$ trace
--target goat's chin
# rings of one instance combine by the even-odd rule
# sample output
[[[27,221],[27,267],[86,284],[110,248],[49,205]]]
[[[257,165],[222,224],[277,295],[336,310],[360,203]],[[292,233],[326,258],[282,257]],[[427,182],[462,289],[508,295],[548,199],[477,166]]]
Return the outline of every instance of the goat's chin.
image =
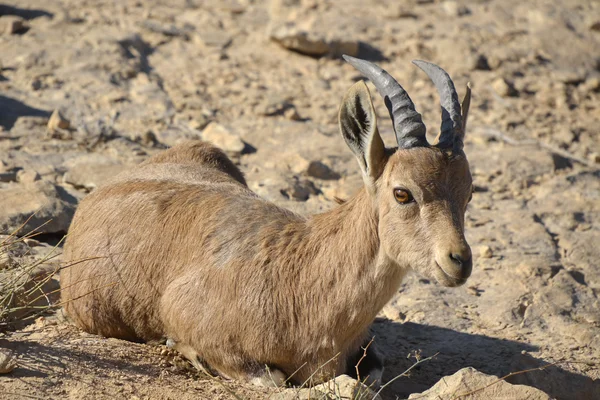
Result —
[[[449,275],[436,263],[435,268],[433,274],[438,283],[444,286],[449,287],[455,287],[463,285],[467,280],[469,278],[462,278],[454,277]]]

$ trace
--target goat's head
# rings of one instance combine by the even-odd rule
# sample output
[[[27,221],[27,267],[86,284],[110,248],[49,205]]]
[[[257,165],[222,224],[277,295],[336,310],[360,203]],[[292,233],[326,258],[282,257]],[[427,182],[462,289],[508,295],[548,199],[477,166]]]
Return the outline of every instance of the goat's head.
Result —
[[[379,239],[384,253],[401,267],[411,267],[424,276],[433,278],[445,286],[462,285],[470,275],[472,268],[471,250],[464,237],[464,214],[472,192],[472,180],[467,159],[463,151],[463,141],[470,99],[470,90],[468,86],[461,108],[454,85],[448,74],[436,65],[422,61],[414,61],[433,81],[441,97],[442,118],[441,131],[434,144],[430,145],[425,137],[426,127],[407,93],[386,71],[367,61],[345,56],[346,60],[371,80],[383,98],[391,116],[398,145],[397,149],[386,149],[377,129],[376,117],[367,86],[361,81],[350,88],[344,97],[339,116],[341,133],[358,160],[373,205],[379,216]]]

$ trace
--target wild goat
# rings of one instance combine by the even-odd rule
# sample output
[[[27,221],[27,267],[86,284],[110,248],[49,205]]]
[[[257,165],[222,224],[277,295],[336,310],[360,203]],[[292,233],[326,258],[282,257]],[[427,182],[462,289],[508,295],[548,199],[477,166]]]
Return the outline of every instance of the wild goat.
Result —
[[[240,170],[216,147],[201,141],[188,142],[158,154],[88,195],[78,207],[65,246],[66,261],[84,260],[64,270],[61,278],[66,312],[82,328],[90,333],[136,341],[168,341],[196,366],[229,378],[247,380],[258,384],[320,382],[341,373],[353,374],[375,316],[392,297],[410,268],[449,287],[464,284],[472,269],[471,251],[464,237],[464,213],[473,188],[468,162],[462,149],[470,96],[468,87],[461,109],[453,82],[445,71],[433,64],[421,61],[413,62],[428,74],[440,92],[442,111],[441,131],[434,145],[427,143],[425,125],[407,93],[388,73],[372,63],[347,56],[346,60],[371,80],[384,99],[393,122],[398,148],[386,149],[377,129],[376,117],[367,86],[361,81],[353,85],[344,96],[339,114],[339,124],[344,140],[357,158],[365,185],[353,198],[325,213],[306,218],[270,203],[250,191]],[[373,344],[359,367],[360,377],[379,381],[383,364]]]

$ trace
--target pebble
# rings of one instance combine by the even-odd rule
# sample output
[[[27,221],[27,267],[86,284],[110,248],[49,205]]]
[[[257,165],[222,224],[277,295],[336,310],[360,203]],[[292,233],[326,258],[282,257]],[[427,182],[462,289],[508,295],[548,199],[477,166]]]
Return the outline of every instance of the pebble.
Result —
[[[500,77],[495,80],[492,84],[493,89],[501,96],[506,97],[514,97],[518,95],[518,92],[514,86],[512,82],[504,78]]]
[[[28,170],[22,169],[17,172],[16,176],[16,180],[21,183],[35,182],[41,179],[41,177],[37,171],[33,170]]]
[[[0,349],[0,374],[6,374],[11,372],[15,369],[17,365],[17,361],[15,356],[14,356],[13,352],[7,349]]]
[[[70,121],[63,116],[61,112],[57,109],[55,109],[52,114],[48,121],[47,128],[50,133],[54,133],[60,129],[69,129],[70,125]]]
[[[462,16],[470,14],[470,12],[469,8],[463,5],[459,5],[458,2],[454,1],[446,1],[442,3],[442,7],[444,10],[449,16],[456,17]]]
[[[340,178],[340,175],[332,170],[325,164],[320,161],[311,161],[308,166],[307,171],[307,175],[316,178],[326,180],[335,180]]]
[[[227,127],[215,122],[211,122],[202,132],[202,139],[211,143],[217,146],[226,152],[235,155],[240,155],[245,148],[245,144],[238,135],[231,132]]]
[[[490,247],[486,245],[483,245],[479,247],[479,257],[482,258],[488,259],[492,257],[493,256],[493,252],[491,248]]]
[[[4,171],[0,171],[0,182],[13,182],[17,180],[17,170],[12,169],[14,170]]]
[[[1,30],[6,34],[17,34],[26,32],[29,28],[27,23],[22,17],[14,16],[7,15],[2,17],[0,21]]]
[[[14,261],[11,256],[7,253],[0,253],[0,270],[11,268],[14,264]]]

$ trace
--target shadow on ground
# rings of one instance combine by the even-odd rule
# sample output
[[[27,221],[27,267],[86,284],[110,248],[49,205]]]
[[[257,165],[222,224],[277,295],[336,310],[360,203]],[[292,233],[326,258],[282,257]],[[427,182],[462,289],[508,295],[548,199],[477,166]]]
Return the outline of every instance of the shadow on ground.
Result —
[[[548,364],[526,353],[538,350],[535,346],[525,343],[494,338],[482,335],[463,333],[449,329],[407,322],[403,324],[387,320],[377,320],[373,325],[372,330],[380,347],[387,358],[384,378],[386,382],[402,373],[414,363],[414,358],[408,359],[406,355],[419,349],[423,358],[439,353],[434,359],[421,364],[413,369],[408,377],[399,378],[384,391],[385,399],[407,398],[409,394],[421,392],[431,387],[444,376],[450,375],[461,369],[469,366],[489,375],[504,376],[512,372],[539,367]],[[579,374],[568,371],[558,366],[553,366],[543,370],[515,376],[506,381],[515,384],[524,384],[535,387],[558,399],[600,399],[600,382]]]
[[[4,127],[5,130],[10,130],[13,126],[18,118],[23,116],[42,117],[48,117],[52,114],[47,111],[31,107],[22,102],[15,99],[0,95],[0,113],[0,125]]]
[[[4,4],[0,4],[0,16],[9,15],[17,16],[27,20],[29,20],[44,16],[52,18],[53,14],[47,11],[40,9],[30,9],[20,8]]]

